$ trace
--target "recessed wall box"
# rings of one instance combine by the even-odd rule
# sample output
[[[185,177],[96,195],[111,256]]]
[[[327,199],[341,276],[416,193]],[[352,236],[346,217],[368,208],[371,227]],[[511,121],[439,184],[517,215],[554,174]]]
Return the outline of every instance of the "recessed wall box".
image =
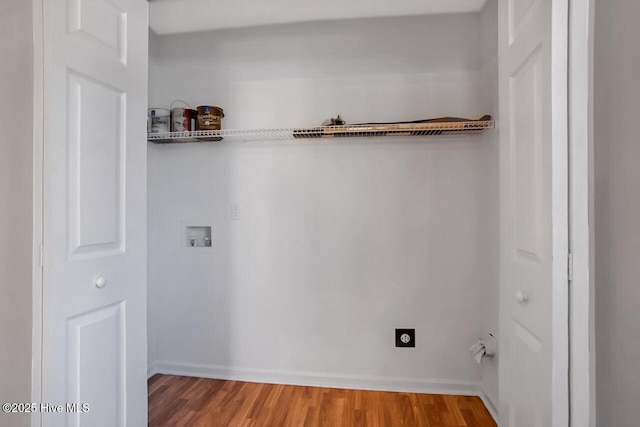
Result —
[[[182,221],[181,226],[181,246],[188,251],[207,250],[212,248],[212,227],[209,225],[197,225],[198,223]]]

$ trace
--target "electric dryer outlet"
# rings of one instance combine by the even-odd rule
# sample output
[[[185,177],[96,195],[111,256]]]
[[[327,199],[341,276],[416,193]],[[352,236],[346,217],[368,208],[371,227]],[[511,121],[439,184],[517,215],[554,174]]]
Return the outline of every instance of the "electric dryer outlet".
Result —
[[[395,343],[396,347],[415,347],[415,329],[395,329]]]

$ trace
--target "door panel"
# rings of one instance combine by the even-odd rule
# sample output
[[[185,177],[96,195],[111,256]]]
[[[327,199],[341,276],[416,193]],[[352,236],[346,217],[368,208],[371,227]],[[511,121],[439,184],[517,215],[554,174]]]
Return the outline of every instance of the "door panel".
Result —
[[[511,113],[510,121],[512,122],[510,139],[519,143],[513,147],[513,155],[511,161],[512,179],[515,191],[513,195],[514,231],[513,251],[515,256],[525,262],[541,263],[541,251],[544,245],[544,214],[541,206],[544,182],[540,165],[542,142],[541,124],[543,119],[541,112],[542,103],[540,98],[541,76],[541,65],[540,50],[536,49],[517,71],[510,77]]]
[[[125,217],[123,196],[124,192],[123,185],[126,172],[123,163],[123,156],[126,151],[126,132],[124,128],[126,113],[126,98],[124,93],[103,83],[74,73],[69,73],[69,108],[68,122],[69,136],[69,161],[68,165],[69,189],[69,237],[70,257],[74,258],[79,255],[103,256],[108,253],[124,253],[124,230],[122,226]]]
[[[68,6],[68,30],[70,34],[77,33],[78,36],[87,38],[96,44],[96,48],[106,48],[119,59],[122,63],[126,65],[127,29],[127,12],[108,0],[70,0]]]
[[[538,426],[543,425],[542,420],[544,413],[536,411],[543,405],[545,396],[539,394],[539,388],[532,386],[541,375],[545,375],[544,366],[545,361],[542,352],[545,348],[544,343],[514,319],[510,333],[512,340],[512,359],[515,363],[511,365],[512,370],[518,366],[527,367],[511,377],[511,407],[509,417],[509,425],[516,426]]]
[[[536,0],[509,0],[509,29],[510,43],[515,40],[523,22],[534,4]]]
[[[562,20],[569,8],[566,0],[502,0],[499,9],[499,35],[501,230],[501,247],[500,344],[502,356],[499,368],[500,420],[503,427],[537,427],[566,426],[568,422],[568,403],[556,397],[568,395],[568,376],[565,346],[568,341],[566,330],[556,326],[568,322],[568,300],[564,298],[568,283],[566,264],[568,253],[568,228],[562,218],[568,218],[566,135],[567,87],[566,83],[568,22]]]
[[[146,369],[146,126],[148,35],[147,1],[143,0],[45,0],[43,4],[44,53],[44,172],[43,336],[42,401],[56,405],[89,404],[89,412],[42,413],[43,426],[131,426],[146,425],[147,410]]]
[[[68,416],[68,424],[72,426],[126,426],[125,413],[125,400],[126,392],[125,381],[126,361],[125,348],[125,303],[118,304],[85,313],[69,319],[67,325],[67,347],[68,358],[67,365],[69,398],[71,402],[100,402],[96,406],[88,406],[89,412],[80,412]],[[100,388],[93,387],[93,381],[99,381]]]

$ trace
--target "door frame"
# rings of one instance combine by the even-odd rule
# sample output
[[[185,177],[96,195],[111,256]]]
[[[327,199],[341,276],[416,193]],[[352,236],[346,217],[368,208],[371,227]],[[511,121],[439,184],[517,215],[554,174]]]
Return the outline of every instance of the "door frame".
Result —
[[[594,269],[593,188],[593,69],[594,15],[595,0],[570,0],[569,23],[569,158],[569,242],[572,259],[572,279],[569,289],[569,349],[570,427],[595,426],[595,362],[594,293]]]
[[[42,379],[43,299],[43,278],[42,255],[44,224],[44,190],[43,186],[44,166],[44,54],[43,0],[32,0],[33,46],[33,155],[33,200],[32,253],[32,338],[31,401],[37,403],[42,402]],[[43,422],[40,411],[31,412],[31,427],[40,427]]]
[[[570,287],[569,302],[569,370],[571,427],[595,426],[595,350],[593,261],[593,100],[593,45],[594,1],[570,0],[569,23],[569,201],[569,237],[573,263],[573,280]],[[41,249],[43,241],[43,153],[44,149],[43,126],[44,114],[43,73],[44,61],[43,40],[43,0],[32,0],[34,58],[33,63],[33,197],[32,278],[32,365],[31,398],[33,402],[42,402],[42,293],[43,281],[41,261]],[[31,414],[31,427],[41,426],[41,416],[37,412]]]

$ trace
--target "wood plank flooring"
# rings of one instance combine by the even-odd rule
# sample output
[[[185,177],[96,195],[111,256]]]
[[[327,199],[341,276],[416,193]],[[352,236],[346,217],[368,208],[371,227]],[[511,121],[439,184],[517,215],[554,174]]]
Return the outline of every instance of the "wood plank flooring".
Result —
[[[252,383],[166,375],[156,375],[149,379],[149,426],[214,426],[313,427],[317,426],[336,427],[352,427],[361,426],[374,427],[417,426],[422,427],[495,427],[494,421],[478,397],[351,390]]]

